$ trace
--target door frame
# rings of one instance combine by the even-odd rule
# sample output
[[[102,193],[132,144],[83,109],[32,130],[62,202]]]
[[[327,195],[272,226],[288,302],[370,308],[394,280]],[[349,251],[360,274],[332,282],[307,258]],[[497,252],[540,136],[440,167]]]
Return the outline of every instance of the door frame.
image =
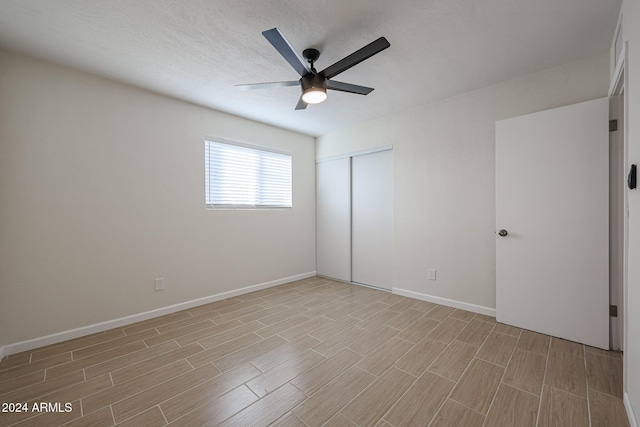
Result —
[[[393,145],[383,145],[385,146],[380,146],[368,149],[365,149],[353,152],[350,152],[333,156],[327,157],[322,158],[315,161],[316,164],[340,159],[349,158],[362,155],[374,153],[382,151],[393,150]]]
[[[610,317],[610,341],[611,349],[624,351],[627,335],[628,325],[626,313],[627,309],[626,305],[628,284],[628,192],[625,177],[629,169],[628,122],[628,103],[626,90],[628,77],[625,68],[628,46],[626,41],[614,70],[608,93],[611,99],[610,108],[610,120],[618,120],[618,127],[617,134],[610,137],[610,143],[615,141],[611,138],[617,138],[618,145],[611,155],[622,156],[622,164],[617,166],[622,167],[623,176],[622,183],[623,187],[616,200],[612,198],[612,202],[618,203],[617,209],[622,212],[622,223],[615,234],[610,236],[612,245],[618,245],[618,251],[622,258],[622,266],[620,267],[619,259],[611,259],[610,270],[611,274],[610,291],[610,304],[618,306],[618,317]]]

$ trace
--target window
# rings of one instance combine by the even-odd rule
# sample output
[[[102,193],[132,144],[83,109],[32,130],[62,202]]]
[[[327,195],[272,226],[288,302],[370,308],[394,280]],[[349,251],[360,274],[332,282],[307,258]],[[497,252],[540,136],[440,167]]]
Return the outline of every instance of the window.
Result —
[[[205,200],[207,208],[225,208],[229,209],[256,208],[285,208],[292,207],[292,200],[291,155],[284,153],[232,142],[217,140],[205,140]]]

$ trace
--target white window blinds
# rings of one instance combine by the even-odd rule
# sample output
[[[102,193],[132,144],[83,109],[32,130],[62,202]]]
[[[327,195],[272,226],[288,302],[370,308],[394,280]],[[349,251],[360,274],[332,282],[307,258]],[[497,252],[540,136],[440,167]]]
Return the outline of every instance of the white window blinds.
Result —
[[[207,208],[284,208],[292,206],[292,200],[291,155],[224,142],[205,140],[205,196]]]

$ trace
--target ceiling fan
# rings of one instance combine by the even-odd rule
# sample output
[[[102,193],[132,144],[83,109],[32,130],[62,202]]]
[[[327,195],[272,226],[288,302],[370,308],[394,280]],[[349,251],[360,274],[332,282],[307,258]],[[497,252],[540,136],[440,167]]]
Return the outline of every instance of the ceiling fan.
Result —
[[[323,102],[327,97],[326,90],[329,89],[362,95],[366,95],[375,89],[367,87],[331,80],[335,76],[389,47],[390,43],[385,38],[381,37],[330,66],[319,72],[314,67],[314,62],[319,58],[320,52],[312,48],[303,50],[302,57],[295,50],[278,28],[274,28],[261,33],[298,73],[302,77],[296,81],[290,81],[237,85],[237,89],[244,90],[301,85],[302,94],[296,106],[296,110],[306,109],[307,105]]]

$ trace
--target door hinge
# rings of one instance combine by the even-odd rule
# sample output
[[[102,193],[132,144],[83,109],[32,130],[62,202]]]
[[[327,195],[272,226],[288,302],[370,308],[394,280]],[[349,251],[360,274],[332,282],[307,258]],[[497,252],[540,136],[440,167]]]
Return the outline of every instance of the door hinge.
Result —
[[[618,317],[618,307],[614,305],[610,305],[610,317]]]
[[[609,120],[609,132],[613,132],[618,130],[618,121],[616,120]]]

